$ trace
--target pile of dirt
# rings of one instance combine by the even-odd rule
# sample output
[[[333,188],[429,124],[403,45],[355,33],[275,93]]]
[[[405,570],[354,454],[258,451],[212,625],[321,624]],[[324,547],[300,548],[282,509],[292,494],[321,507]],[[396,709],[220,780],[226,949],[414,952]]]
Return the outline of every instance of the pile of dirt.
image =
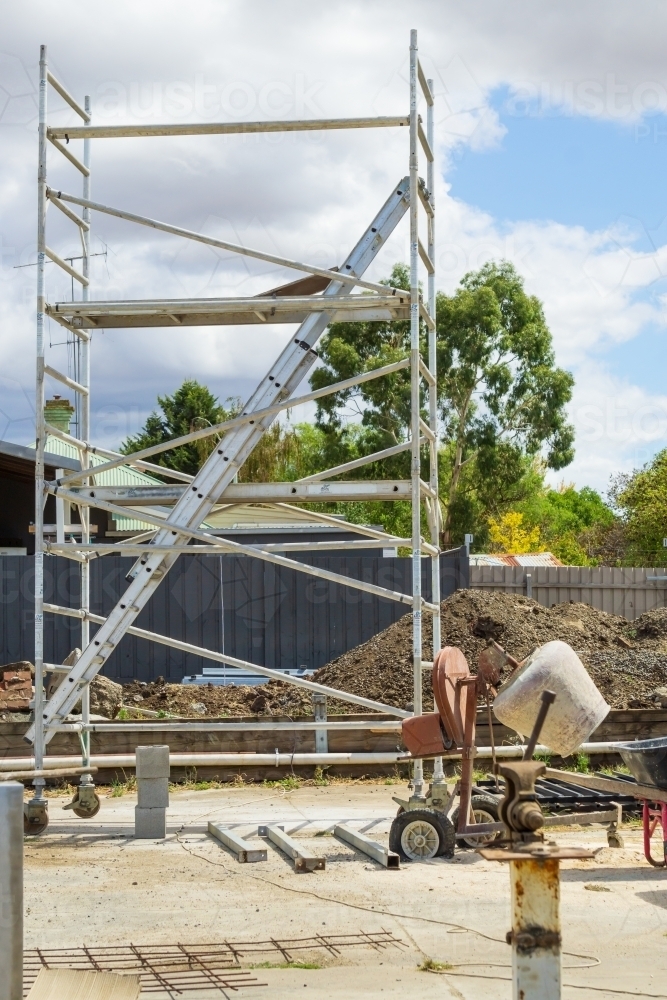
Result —
[[[667,684],[667,608],[645,613],[634,622],[597,610],[583,603],[568,602],[547,608],[524,596],[475,590],[460,590],[442,603],[441,620],[442,644],[461,647],[475,673],[478,655],[493,638],[519,660],[540,644],[557,639],[567,642],[579,655],[612,708],[658,708],[662,702],[656,692]],[[311,694],[286,683],[272,681],[257,687],[188,686],[168,684],[161,679],[149,685],[134,682],[124,687],[124,704],[190,718],[250,715],[312,715]],[[319,669],[313,677],[320,683],[410,711],[413,705],[412,618],[409,613],[387,629]],[[432,659],[432,632],[430,615],[423,616],[423,659]],[[429,673],[424,671],[424,711],[431,711],[433,704]],[[359,711],[352,704],[331,701],[328,706],[330,713]]]
[[[312,701],[310,693],[293,685],[278,681],[270,681],[266,684],[257,686],[180,685],[167,683],[160,676],[155,682],[147,683],[134,681],[124,685],[123,703],[128,709],[133,707],[141,710],[186,718],[222,718],[228,716],[269,715],[273,716],[280,715],[290,716],[312,714]]]
[[[619,650],[630,644],[627,637],[628,621],[624,618],[607,614],[582,603],[566,603],[547,608],[530,599],[501,592],[460,590],[441,604],[441,629],[442,645],[458,646],[465,654],[474,673],[479,654],[493,638],[520,661],[533,649],[549,641],[559,639],[568,643],[580,654],[584,663],[588,654],[600,650]],[[412,706],[413,677],[412,656],[412,620],[409,614],[368,641],[321,668],[316,675],[317,681],[408,709]],[[432,659],[432,631],[430,615],[423,619],[423,659]],[[432,711],[433,705],[430,677],[425,671],[423,688],[424,711]]]
[[[593,652],[582,658],[589,673],[599,689],[613,708],[654,708],[667,707],[667,655],[641,648],[629,650],[619,650],[612,652]]]

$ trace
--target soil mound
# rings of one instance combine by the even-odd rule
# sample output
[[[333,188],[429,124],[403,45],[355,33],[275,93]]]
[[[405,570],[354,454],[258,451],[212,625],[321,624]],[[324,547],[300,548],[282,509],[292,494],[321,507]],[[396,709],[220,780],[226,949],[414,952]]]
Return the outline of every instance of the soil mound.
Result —
[[[518,659],[523,659],[532,649],[549,641],[559,639],[565,641],[577,651],[585,664],[588,653],[601,650],[619,650],[619,643],[629,644],[626,634],[628,623],[625,618],[606,614],[584,604],[571,602],[547,608],[530,599],[505,593],[461,589],[441,604],[441,644],[461,647],[474,673],[479,654],[493,638]],[[320,682],[405,708],[411,707],[413,685],[411,616],[407,615],[381,633],[323,667],[314,676]],[[432,625],[430,616],[425,616],[423,638],[424,660],[432,659]],[[434,708],[429,674],[424,672],[424,711]]]

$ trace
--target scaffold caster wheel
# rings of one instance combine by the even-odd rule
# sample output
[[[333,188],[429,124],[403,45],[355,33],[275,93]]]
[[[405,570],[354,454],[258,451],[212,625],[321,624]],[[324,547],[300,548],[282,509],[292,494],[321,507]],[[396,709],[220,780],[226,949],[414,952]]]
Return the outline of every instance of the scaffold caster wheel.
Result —
[[[45,832],[48,826],[49,820],[47,803],[41,800],[24,803],[24,835],[29,836],[38,836]]]
[[[426,809],[412,809],[400,813],[393,821],[390,828],[389,843],[390,850],[399,854],[403,859],[412,861],[427,860],[441,856],[452,857],[454,852],[455,835],[453,825],[445,816]]]
[[[77,817],[84,819],[93,818],[99,811],[101,807],[101,801],[95,790],[94,786],[78,786],[72,800],[62,808],[68,810],[72,810]]]

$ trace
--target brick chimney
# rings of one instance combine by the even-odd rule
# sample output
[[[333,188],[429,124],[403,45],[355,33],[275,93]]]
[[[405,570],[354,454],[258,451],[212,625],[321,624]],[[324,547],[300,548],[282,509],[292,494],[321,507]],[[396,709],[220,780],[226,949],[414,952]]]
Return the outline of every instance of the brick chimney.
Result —
[[[68,399],[56,395],[52,399],[45,400],[44,416],[47,423],[66,433],[70,433],[70,424],[71,418],[75,411],[74,407]]]

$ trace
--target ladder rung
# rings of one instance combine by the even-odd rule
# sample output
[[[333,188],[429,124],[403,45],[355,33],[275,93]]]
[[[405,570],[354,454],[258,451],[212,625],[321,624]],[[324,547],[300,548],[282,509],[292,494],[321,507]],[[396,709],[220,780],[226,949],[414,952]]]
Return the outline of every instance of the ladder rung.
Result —
[[[89,391],[87,387],[84,386],[48,365],[44,365],[44,372],[46,374],[67,386],[71,389],[83,395],[88,395]]]
[[[419,238],[418,240],[418,250],[420,258],[426,267],[429,274],[435,274],[435,266],[426,249]]]
[[[420,356],[420,362],[419,366],[420,372],[427,382],[431,386],[436,384],[436,378],[427,366]]]
[[[434,155],[425,133],[423,130],[421,123],[418,123],[418,136],[428,161],[433,163],[434,159]]]
[[[75,156],[55,138],[48,136],[49,140],[56,149],[63,155],[86,177],[90,176],[90,170]]]
[[[419,195],[423,208],[429,217],[433,218],[434,214],[434,210],[430,194],[423,183],[421,179],[418,188]]]
[[[427,103],[430,107],[434,104],[434,100],[432,92],[429,86],[420,61],[418,59],[418,78]]]
[[[429,330],[435,330],[436,326],[434,319],[430,315],[426,307],[422,301],[420,304],[420,315]]]
[[[72,277],[81,283],[86,288],[89,284],[89,280],[73,268],[54,251],[47,246],[44,246],[44,253],[55,263],[68,273]]]

